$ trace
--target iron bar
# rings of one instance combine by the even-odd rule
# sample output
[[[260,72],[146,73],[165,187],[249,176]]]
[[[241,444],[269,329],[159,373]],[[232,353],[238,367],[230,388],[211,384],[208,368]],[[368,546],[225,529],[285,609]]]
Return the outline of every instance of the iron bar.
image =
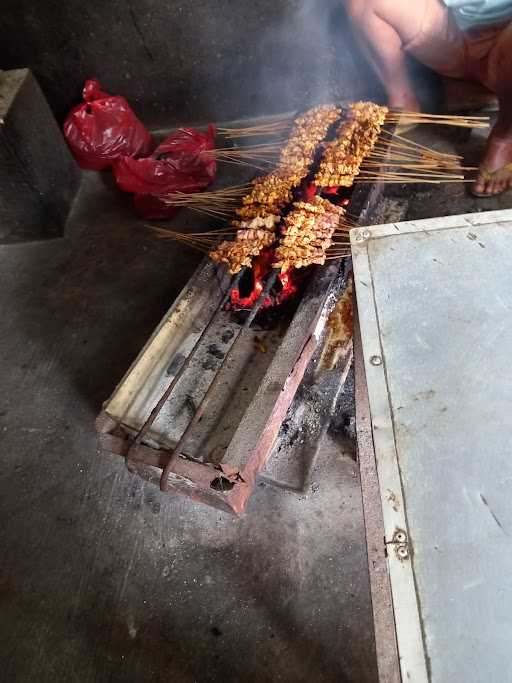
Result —
[[[169,487],[169,475],[193,429],[201,419],[214,392],[219,382],[224,368],[243,332],[248,329],[251,325],[276,281],[280,270],[272,270],[258,299],[252,307],[248,316],[243,325],[239,329],[235,337],[231,346],[227,352],[212,381],[202,400],[171,454],[169,460],[164,469],[160,481],[160,487],[163,492],[167,491]]]

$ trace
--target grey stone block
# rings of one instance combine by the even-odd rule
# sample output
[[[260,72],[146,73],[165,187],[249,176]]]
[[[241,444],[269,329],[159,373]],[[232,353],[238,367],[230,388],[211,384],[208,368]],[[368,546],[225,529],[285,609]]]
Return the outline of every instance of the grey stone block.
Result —
[[[70,153],[57,123],[37,82],[29,69],[17,69],[0,72],[0,244],[56,237],[62,235],[68,213],[79,186],[81,173]]]

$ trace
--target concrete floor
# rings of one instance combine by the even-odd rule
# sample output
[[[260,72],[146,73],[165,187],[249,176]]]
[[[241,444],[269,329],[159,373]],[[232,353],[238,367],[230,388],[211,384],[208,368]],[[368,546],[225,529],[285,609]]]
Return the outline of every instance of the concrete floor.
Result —
[[[132,215],[127,198],[118,194],[103,177],[91,174],[86,177],[64,239],[0,248],[0,304],[4,319],[0,331],[0,364],[3,390],[0,396],[0,494],[2,563],[0,570],[0,635],[4,681],[95,681],[213,681],[368,682],[377,680],[370,599],[357,463],[327,436],[322,457],[318,460],[311,493],[301,496],[260,483],[241,521],[178,497],[167,496],[128,473],[120,460],[98,453],[93,421],[100,407],[196,266],[200,257],[155,240]],[[511,206],[511,196],[480,202],[468,198],[461,184],[442,188],[390,188],[379,215],[382,221]],[[484,138],[441,135],[437,140],[446,149],[453,144],[476,159]]]

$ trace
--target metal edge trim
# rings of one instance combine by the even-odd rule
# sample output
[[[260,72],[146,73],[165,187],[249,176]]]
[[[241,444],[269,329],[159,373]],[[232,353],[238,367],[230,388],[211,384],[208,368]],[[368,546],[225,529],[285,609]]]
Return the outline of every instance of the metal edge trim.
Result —
[[[389,549],[386,545],[378,476],[374,449],[370,410],[357,308],[354,295],[354,359],[357,448],[359,467],[371,594],[374,625],[376,653],[379,678],[383,683],[400,683],[401,679],[395,621],[387,555]]]
[[[394,539],[398,530],[403,530],[408,534],[403,492],[395,444],[391,410],[389,402],[385,360],[380,338],[378,320],[374,299],[374,290],[368,251],[369,239],[357,240],[362,230],[352,230],[351,235],[355,286],[359,313],[364,310],[365,316],[359,316],[365,371],[367,379],[373,435],[386,542],[388,550],[388,563],[392,592],[401,671],[403,680],[412,680],[418,683],[428,682],[427,658],[423,638],[420,614],[410,553],[408,559],[400,559]],[[391,234],[397,234],[395,228]]]
[[[427,233],[457,228],[473,228],[492,224],[512,222],[512,209],[485,212],[450,216],[424,219],[415,221],[406,221],[362,228],[354,228],[350,231],[350,235],[352,248],[360,246],[371,239],[378,239],[395,235],[402,235],[423,232]]]
[[[135,375],[144,361],[154,361],[153,357],[147,355],[158,341],[166,326],[174,324],[174,316],[189,296],[193,296],[198,280],[203,276],[213,281],[219,269],[206,256],[194,272],[194,283],[185,285],[161,319],[157,326],[150,335],[140,351],[102,406],[111,416],[115,413],[114,419],[121,420],[129,409],[131,404],[128,400],[124,399],[123,410],[112,410],[112,406],[129,383],[138,379]],[[198,337],[202,330],[197,330]],[[219,301],[222,296],[219,292]],[[173,377],[169,377],[170,382]],[[137,429],[137,425],[132,428]]]

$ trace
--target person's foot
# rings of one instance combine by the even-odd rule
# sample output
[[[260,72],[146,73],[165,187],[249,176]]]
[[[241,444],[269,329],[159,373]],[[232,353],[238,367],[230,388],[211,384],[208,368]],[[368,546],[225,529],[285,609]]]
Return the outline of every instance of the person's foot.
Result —
[[[476,194],[490,196],[499,194],[511,187],[512,187],[512,135],[508,136],[502,136],[497,132],[495,127],[491,133],[487,142],[486,150],[480,166],[478,177],[473,189]]]

